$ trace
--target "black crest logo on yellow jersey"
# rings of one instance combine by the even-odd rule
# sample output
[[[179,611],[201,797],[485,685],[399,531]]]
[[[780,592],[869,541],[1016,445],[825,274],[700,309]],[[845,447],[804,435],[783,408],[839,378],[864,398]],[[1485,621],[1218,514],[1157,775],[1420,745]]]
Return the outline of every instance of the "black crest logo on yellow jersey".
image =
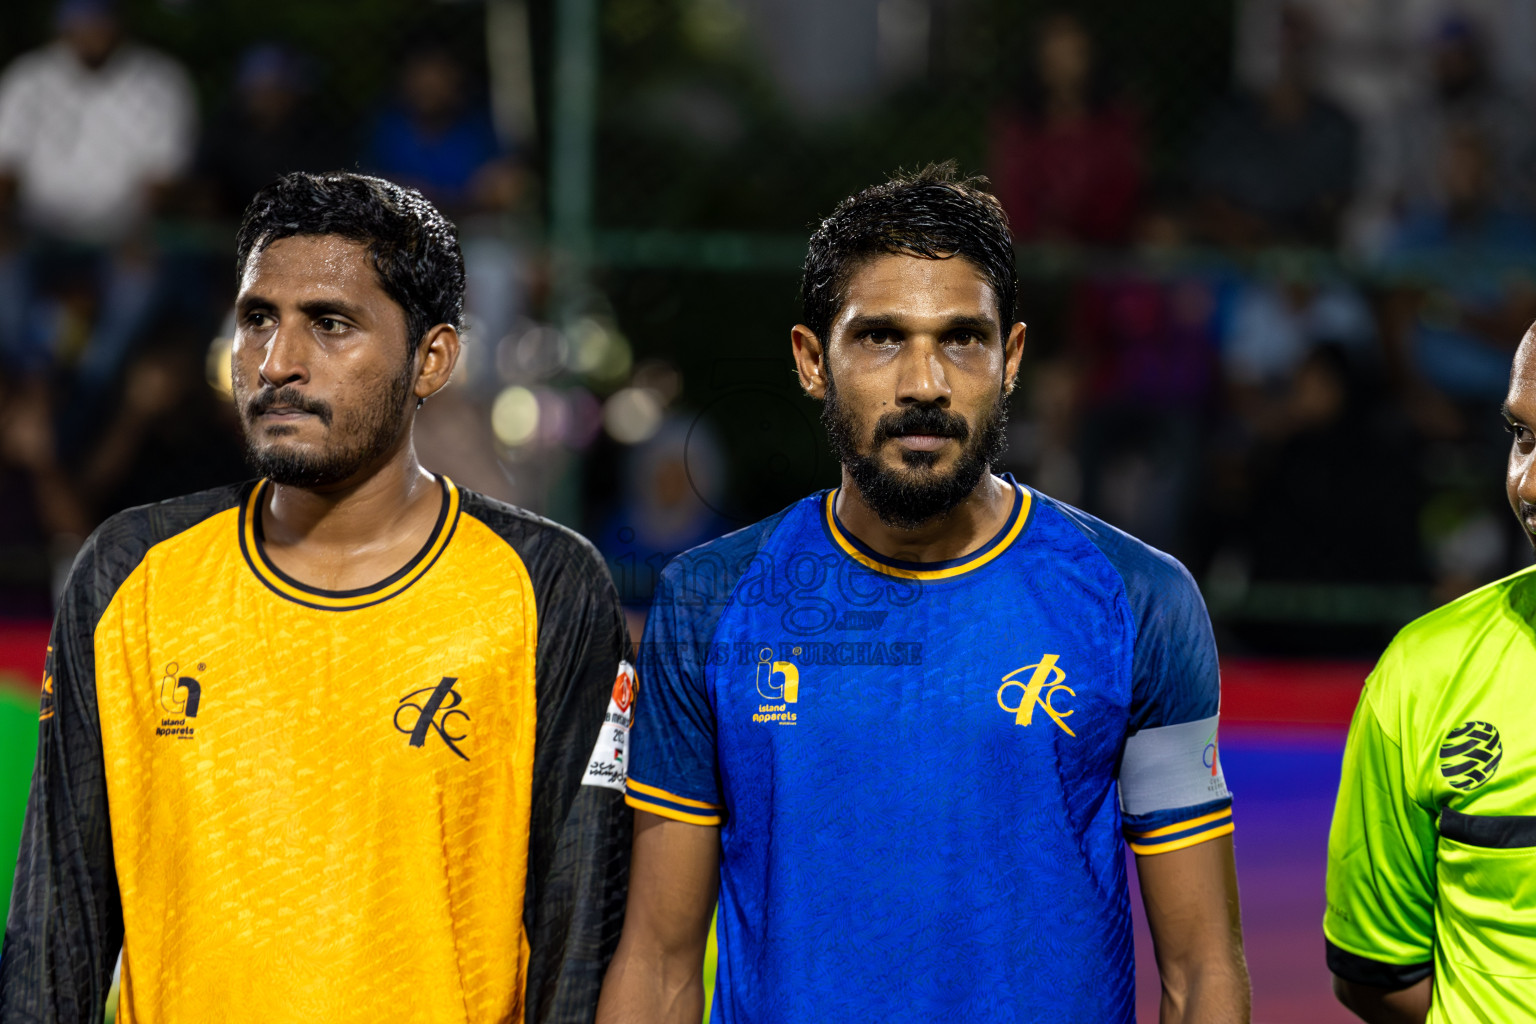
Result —
[[[1468,791],[1482,786],[1494,775],[1502,759],[1502,743],[1497,729],[1490,723],[1479,721],[1469,721],[1449,731],[1439,750],[1439,767],[1442,775],[1453,789]]]
[[[195,735],[195,729],[190,720],[196,718],[200,709],[202,685],[196,677],[180,674],[180,665],[176,662],[169,662],[166,666],[159,688],[159,703],[165,714],[156,729],[156,736],[190,739]],[[197,665],[197,672],[205,671],[206,667],[202,662]]]
[[[463,760],[470,760],[456,744],[467,738],[467,731],[456,736],[448,730],[456,716],[467,723],[471,717],[459,707],[464,697],[454,689],[458,677],[443,677],[435,687],[427,687],[411,692],[401,699],[393,719],[396,730],[409,736],[408,745],[417,748],[424,747],[429,731],[435,730],[449,749]]]
[[[1032,724],[1034,712],[1037,706],[1058,726],[1071,737],[1076,735],[1064,720],[1075,711],[1057,707],[1054,702],[1059,691],[1075,698],[1075,692],[1065,684],[1066,673],[1057,663],[1060,656],[1046,653],[1038,663],[1021,667],[1005,676],[996,696],[999,707],[1015,716],[1015,724],[1026,727]],[[1022,676],[1029,673],[1027,681]]]

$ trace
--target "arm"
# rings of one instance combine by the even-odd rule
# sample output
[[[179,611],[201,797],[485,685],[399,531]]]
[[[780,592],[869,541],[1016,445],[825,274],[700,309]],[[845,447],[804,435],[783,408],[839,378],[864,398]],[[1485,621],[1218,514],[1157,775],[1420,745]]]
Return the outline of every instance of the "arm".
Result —
[[[93,539],[82,552],[70,579],[54,626],[43,686],[39,746],[16,869],[11,907],[0,959],[0,1020],[7,1024],[99,1024],[124,932],[115,872],[100,729],[96,703],[93,635],[98,591],[112,584],[110,567],[98,572],[97,542]]]
[[[693,825],[641,811],[636,816],[631,885],[623,935],[604,984],[597,1016],[598,1024],[697,1024],[705,1012],[702,966],[718,890],[720,839],[717,827]]]
[[[629,706],[626,693],[621,710],[616,679],[630,647],[617,598],[604,566],[589,545],[555,533],[538,550],[529,544],[538,603],[536,743],[524,919],[530,946],[525,1013],[529,1024],[573,1024],[591,1021],[606,967],[619,938],[627,880],[631,814],[623,800],[622,762],[611,755],[627,742]]]
[[[1433,978],[1426,978],[1404,989],[1392,990],[1350,981],[1334,975],[1333,984],[1334,994],[1343,1005],[1368,1024],[1423,1024],[1430,1008]]]
[[[1386,653],[1365,686],[1350,725],[1329,841],[1326,908],[1324,926],[1327,965],[1334,976],[1334,992],[1343,1004],[1365,1021],[1424,1021],[1433,995],[1435,860],[1438,838],[1433,811],[1418,803],[1410,781],[1415,775],[1396,736],[1398,690],[1405,667],[1401,637]]]
[[[1249,1021],[1251,989],[1244,954],[1233,848],[1230,834],[1171,852],[1136,856],[1136,865],[1162,986],[1161,1021],[1165,1024]]]

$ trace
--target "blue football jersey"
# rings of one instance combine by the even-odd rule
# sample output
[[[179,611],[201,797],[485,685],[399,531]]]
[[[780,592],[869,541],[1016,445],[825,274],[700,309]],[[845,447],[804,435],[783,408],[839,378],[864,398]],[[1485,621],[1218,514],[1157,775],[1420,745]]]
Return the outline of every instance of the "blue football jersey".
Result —
[[[1218,665],[1208,616],[1194,581],[1177,561],[1110,526],[1008,479],[1016,494],[1009,520],[989,544],[952,563],[902,563],[886,559],[851,536],[835,516],[836,491],[813,495],[769,519],[678,557],[663,572],[642,644],[627,800],[639,810],[720,829],[719,963],[712,1019],[721,1024],[760,1022],[1019,1020],[1133,1021],[1134,962],[1123,844],[1144,855],[1177,849],[1231,832],[1231,804],[1217,755]]]

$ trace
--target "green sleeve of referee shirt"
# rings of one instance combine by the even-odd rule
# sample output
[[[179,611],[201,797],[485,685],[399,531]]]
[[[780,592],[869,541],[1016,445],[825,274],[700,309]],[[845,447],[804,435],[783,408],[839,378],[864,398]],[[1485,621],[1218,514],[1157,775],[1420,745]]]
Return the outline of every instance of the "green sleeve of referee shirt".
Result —
[[[1389,648],[1367,682],[1349,729],[1339,790],[1329,840],[1324,929],[1330,970],[1348,980],[1395,990],[1412,984],[1431,974],[1433,955],[1436,833],[1434,812],[1415,799],[1415,770],[1405,757],[1399,742],[1399,698],[1403,660],[1400,641]]]

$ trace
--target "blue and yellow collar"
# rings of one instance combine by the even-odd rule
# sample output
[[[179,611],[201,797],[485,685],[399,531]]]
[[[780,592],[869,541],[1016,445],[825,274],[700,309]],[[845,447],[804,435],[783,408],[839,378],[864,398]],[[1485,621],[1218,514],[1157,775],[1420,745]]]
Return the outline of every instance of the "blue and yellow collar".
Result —
[[[938,562],[910,562],[890,559],[880,554],[857,539],[842,525],[836,514],[835,504],[839,488],[828,491],[822,504],[823,524],[834,544],[850,557],[871,570],[895,577],[925,581],[950,579],[982,567],[1002,554],[1020,535],[1027,523],[1032,507],[1032,493],[1014,480],[1011,474],[1005,474],[1002,478],[1014,488],[1015,498],[1009,517],[997,534],[978,550],[957,559]]]

